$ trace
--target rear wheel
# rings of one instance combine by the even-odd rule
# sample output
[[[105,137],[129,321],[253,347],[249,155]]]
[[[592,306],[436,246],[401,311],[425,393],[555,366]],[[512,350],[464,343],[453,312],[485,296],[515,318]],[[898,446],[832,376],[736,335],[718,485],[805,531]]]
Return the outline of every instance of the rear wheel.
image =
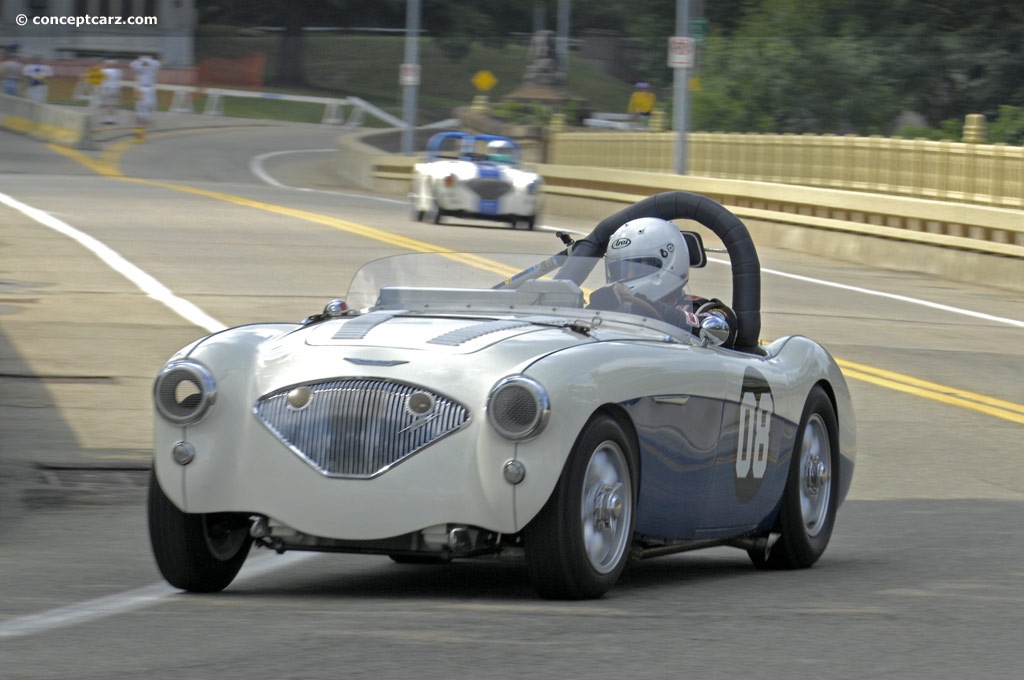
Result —
[[[636,500],[637,456],[633,442],[621,425],[610,415],[600,414],[591,419],[577,440],[550,499],[524,531],[524,546],[531,579],[541,597],[556,599],[586,599],[600,597],[615,584],[627,562],[634,527]]]
[[[159,570],[170,585],[191,592],[218,592],[227,587],[235,578],[246,558],[252,543],[247,515],[237,513],[192,514],[180,511],[162,491],[154,471],[151,475],[148,500],[148,521],[151,545]]]
[[[815,386],[808,397],[800,422],[791,459],[786,488],[775,529],[781,536],[767,551],[754,549],[747,552],[756,567],[771,569],[793,569],[810,567],[821,557],[829,542],[836,518],[838,499],[838,430],[836,416],[830,399],[820,386]]]
[[[441,224],[443,212],[439,205],[435,199],[432,204],[432,206],[427,217],[427,218],[435,224]]]

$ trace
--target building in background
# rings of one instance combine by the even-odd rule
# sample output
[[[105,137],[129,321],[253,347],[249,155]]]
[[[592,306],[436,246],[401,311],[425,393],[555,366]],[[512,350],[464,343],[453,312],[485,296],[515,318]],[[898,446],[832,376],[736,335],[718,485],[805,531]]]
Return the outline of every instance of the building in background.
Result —
[[[195,0],[0,0],[0,52],[11,50],[23,56],[38,55],[53,60],[64,60],[106,58],[133,59],[142,53],[152,55],[171,68],[187,68],[194,65],[194,40],[197,18]],[[32,21],[34,17],[46,18],[65,17],[69,18],[96,17],[102,22],[79,26],[64,24],[39,25]]]

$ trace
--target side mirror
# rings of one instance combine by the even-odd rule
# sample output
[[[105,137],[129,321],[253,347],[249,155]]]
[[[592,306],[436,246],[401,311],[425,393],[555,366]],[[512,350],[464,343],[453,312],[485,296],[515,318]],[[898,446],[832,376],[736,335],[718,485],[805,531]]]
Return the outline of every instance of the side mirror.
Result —
[[[707,262],[707,257],[702,238],[698,232],[680,231],[688,249],[690,262],[689,263],[691,267],[698,268],[706,266]]]
[[[701,317],[699,335],[701,347],[713,346],[717,347],[726,343],[731,333],[731,329],[727,319],[723,314],[716,312],[711,312]]]

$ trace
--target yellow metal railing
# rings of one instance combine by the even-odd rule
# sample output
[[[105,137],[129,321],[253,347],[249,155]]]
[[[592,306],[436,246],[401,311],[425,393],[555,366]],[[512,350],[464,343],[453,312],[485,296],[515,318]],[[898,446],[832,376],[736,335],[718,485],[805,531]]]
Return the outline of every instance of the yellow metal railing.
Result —
[[[902,196],[1008,208],[1024,208],[1024,147],[925,140],[908,140],[880,137],[706,133],[689,133],[687,173],[695,176],[777,183]],[[672,173],[677,134],[673,132],[571,132],[554,132],[549,136],[546,162],[552,164]]]

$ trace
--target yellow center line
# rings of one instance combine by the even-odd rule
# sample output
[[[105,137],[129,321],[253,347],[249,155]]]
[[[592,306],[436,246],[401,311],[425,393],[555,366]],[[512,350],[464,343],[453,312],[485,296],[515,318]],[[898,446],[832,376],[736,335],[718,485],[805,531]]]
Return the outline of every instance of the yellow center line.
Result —
[[[975,411],[1013,422],[1024,424],[1024,405],[1019,404],[923,380],[910,376],[840,359],[835,359],[843,372],[844,376],[921,397]]]
[[[460,253],[444,247],[410,238],[399,236],[383,230],[316,213],[253,200],[234,195],[167,182],[127,177],[120,171],[120,160],[125,152],[141,140],[128,140],[109,145],[96,160],[76,150],[53,144],[47,145],[54,151],[77,161],[101,175],[130,182],[169,189],[244,206],[327,226],[353,234],[417,252],[437,253],[456,261],[508,278],[518,270],[478,255]],[[942,403],[959,407],[1024,425],[1024,405],[1011,402],[919,379],[914,377],[836,358],[837,363],[846,377]]]

